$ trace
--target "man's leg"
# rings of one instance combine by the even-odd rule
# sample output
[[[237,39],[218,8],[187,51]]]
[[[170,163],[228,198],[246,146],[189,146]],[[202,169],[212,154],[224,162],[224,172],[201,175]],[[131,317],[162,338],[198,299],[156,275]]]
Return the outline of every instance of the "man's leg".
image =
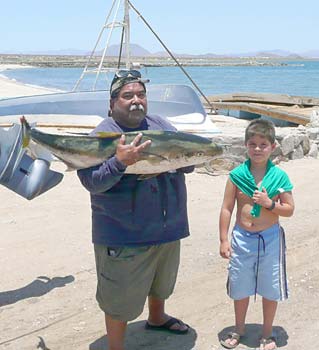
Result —
[[[149,295],[148,299],[149,313],[148,322],[150,325],[154,325],[159,326],[163,324],[168,321],[171,317],[165,313],[165,300],[156,298]],[[174,323],[170,328],[170,329],[175,330],[186,331],[188,328],[188,326],[182,323],[182,324],[178,323]]]
[[[105,314],[105,319],[107,335],[108,343],[108,350],[124,350],[124,344],[125,334],[127,323],[127,322],[116,320]]]

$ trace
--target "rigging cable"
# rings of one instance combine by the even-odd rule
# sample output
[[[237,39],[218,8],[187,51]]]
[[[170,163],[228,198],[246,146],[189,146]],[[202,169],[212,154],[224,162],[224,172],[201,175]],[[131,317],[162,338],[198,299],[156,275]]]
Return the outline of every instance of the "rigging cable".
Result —
[[[213,110],[216,115],[218,113],[217,112],[213,105],[208,99],[198,86],[184,68],[178,61],[175,57],[163,42],[149,24],[141,14],[132,4],[130,0],[126,0],[130,6],[142,20],[145,24],[151,31],[167,52],[175,62],[178,66],[188,78],[197,90],[202,96],[205,100],[209,106],[211,110]]]

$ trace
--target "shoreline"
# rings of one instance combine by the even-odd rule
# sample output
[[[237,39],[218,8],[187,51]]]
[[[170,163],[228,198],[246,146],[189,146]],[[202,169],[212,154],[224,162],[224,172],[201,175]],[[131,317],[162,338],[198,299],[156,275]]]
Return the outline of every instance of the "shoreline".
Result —
[[[199,57],[184,55],[186,56],[175,56],[179,63],[185,66],[208,66],[206,67],[232,66],[294,66],[301,61],[319,61],[319,59],[306,59],[299,57],[270,57],[266,56],[242,57],[219,57],[199,56]],[[6,54],[0,54],[0,65],[21,65],[25,67],[31,66],[35,67],[56,68],[84,68],[88,61],[88,56],[62,55],[48,55]],[[176,62],[169,56],[136,56],[132,57],[133,62],[142,67],[166,67],[177,66]],[[118,58],[115,56],[109,56],[104,58],[104,62],[107,66],[115,68],[118,64]],[[97,56],[92,58],[90,68],[98,67],[102,56]]]
[[[63,90],[48,88],[41,86],[26,84],[7,77],[2,73],[8,70],[14,70],[28,68],[36,68],[33,66],[17,64],[0,64],[0,99],[10,98],[24,96],[39,95],[52,93],[63,92]]]

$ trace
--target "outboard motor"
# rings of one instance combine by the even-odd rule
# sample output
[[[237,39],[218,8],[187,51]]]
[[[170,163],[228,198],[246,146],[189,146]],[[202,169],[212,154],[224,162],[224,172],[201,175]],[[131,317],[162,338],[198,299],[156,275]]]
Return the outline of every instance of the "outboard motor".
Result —
[[[47,191],[60,183],[63,177],[63,174],[50,170],[50,163],[43,159],[33,159],[26,154],[26,149],[22,147],[22,130],[21,125],[13,124],[13,126],[7,129],[0,127],[0,183],[23,197],[30,200]]]

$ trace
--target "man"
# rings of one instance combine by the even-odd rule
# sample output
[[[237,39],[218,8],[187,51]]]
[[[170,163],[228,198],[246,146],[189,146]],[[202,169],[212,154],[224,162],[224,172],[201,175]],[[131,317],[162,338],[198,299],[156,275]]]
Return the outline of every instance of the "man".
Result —
[[[100,307],[104,312],[108,337],[109,350],[123,350],[125,333],[127,322],[133,320],[141,314],[146,300],[148,297],[149,315],[145,328],[149,330],[164,330],[179,334],[186,334],[189,327],[181,321],[166,314],[164,310],[165,300],[172,294],[177,276],[180,254],[180,239],[189,235],[186,202],[186,190],[184,172],[193,172],[193,167],[185,168],[171,173],[164,173],[142,181],[137,179],[137,175],[124,175],[126,167],[138,161],[142,152],[151,144],[150,140],[140,144],[142,134],[139,134],[130,144],[126,144],[124,134],[120,139],[114,155],[98,166],[77,171],[82,183],[91,195],[92,219],[92,231],[95,253],[98,284],[96,296]],[[176,130],[167,120],[158,116],[147,116],[147,103],[145,82],[137,70],[121,70],[115,74],[110,90],[111,95],[109,117],[102,121],[92,133],[94,135],[102,131],[117,132],[121,133],[139,130]]]

